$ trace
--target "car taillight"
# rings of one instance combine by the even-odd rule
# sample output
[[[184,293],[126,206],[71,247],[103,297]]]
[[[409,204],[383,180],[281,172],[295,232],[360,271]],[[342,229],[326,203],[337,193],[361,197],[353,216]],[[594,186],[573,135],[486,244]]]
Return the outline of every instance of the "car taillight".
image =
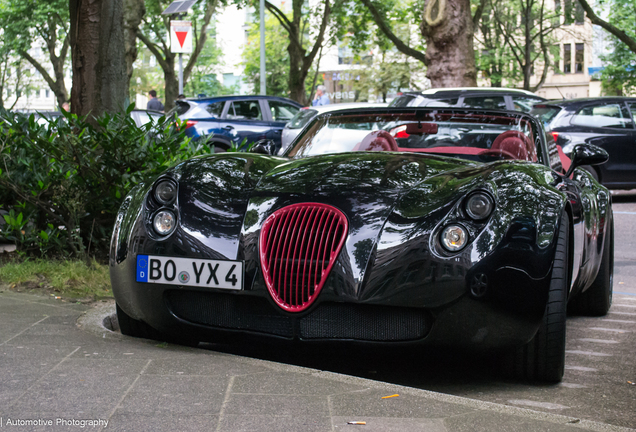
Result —
[[[560,132],[551,132],[551,136],[552,135],[555,142],[556,143],[558,139],[559,133]]]
[[[198,123],[198,121],[188,120],[187,119],[185,129],[187,129],[193,126]]]

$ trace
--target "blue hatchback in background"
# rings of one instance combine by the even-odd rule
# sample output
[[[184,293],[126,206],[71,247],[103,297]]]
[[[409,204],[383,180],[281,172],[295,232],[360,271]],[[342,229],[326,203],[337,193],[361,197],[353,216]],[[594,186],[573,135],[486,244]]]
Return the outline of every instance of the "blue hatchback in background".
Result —
[[[182,120],[186,120],[186,134],[195,139],[212,135],[210,139],[215,147],[215,151],[226,151],[232,144],[239,145],[246,138],[248,143],[264,139],[275,141],[277,153],[281,146],[281,137],[284,126],[303,106],[288,98],[268,96],[221,96],[206,98],[195,98],[176,101],[176,114]]]

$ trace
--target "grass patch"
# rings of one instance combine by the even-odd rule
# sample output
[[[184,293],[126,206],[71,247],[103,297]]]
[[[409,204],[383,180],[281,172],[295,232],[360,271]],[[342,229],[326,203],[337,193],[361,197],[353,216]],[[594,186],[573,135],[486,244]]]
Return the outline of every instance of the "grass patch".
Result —
[[[58,260],[29,259],[22,261],[7,262],[0,266],[0,281],[8,285],[11,289],[21,292],[39,292],[43,294],[50,294],[68,299],[90,301],[113,296],[111,288],[108,266],[93,262],[90,266],[82,261],[72,260]]]

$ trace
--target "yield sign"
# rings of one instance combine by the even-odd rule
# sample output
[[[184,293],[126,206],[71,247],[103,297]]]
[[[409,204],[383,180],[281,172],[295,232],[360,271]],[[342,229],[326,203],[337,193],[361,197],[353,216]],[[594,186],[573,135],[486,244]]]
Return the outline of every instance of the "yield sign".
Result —
[[[170,42],[171,52],[176,53],[192,53],[192,26],[190,21],[171,21],[170,26]]]

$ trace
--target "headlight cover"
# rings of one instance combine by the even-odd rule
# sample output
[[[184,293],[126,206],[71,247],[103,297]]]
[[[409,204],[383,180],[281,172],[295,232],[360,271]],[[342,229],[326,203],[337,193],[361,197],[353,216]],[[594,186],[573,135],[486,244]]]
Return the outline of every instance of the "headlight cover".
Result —
[[[452,252],[457,252],[464,248],[468,242],[468,234],[467,230],[463,226],[456,224],[452,224],[447,226],[442,230],[441,235],[441,244],[447,251]]]
[[[475,192],[468,197],[465,202],[465,209],[467,214],[471,219],[479,221],[485,219],[491,215],[494,208],[494,202],[490,195],[484,192]]]
[[[176,200],[177,190],[177,185],[173,181],[166,179],[160,181],[155,185],[154,192],[154,197],[159,203],[163,205],[167,205],[172,203]]]
[[[154,215],[153,222],[153,226],[155,230],[159,235],[164,236],[168,235],[173,232],[176,226],[176,215],[172,211],[168,210],[161,210]]]

